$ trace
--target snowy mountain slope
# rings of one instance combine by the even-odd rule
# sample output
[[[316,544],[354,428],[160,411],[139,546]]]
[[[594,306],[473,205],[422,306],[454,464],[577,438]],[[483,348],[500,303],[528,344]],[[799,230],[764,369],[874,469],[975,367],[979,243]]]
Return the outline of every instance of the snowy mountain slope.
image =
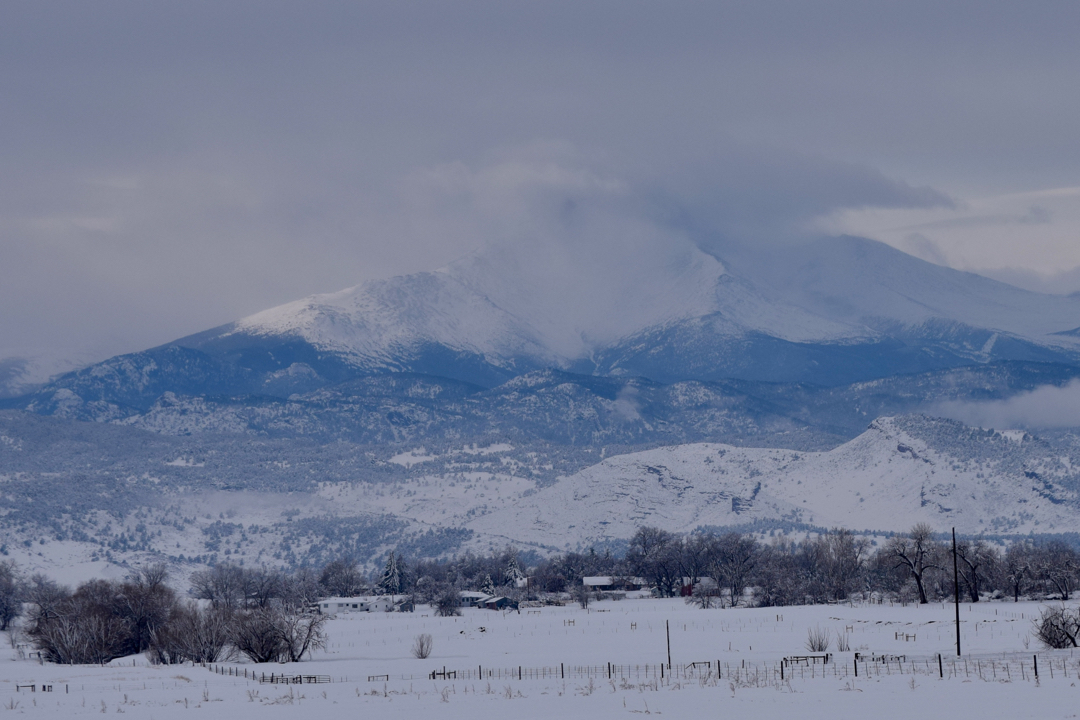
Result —
[[[726,264],[688,244],[661,250],[646,246],[642,259],[600,254],[565,258],[546,248],[493,249],[464,258],[442,270],[370,282],[336,293],[309,297],[143,352],[112,359],[50,384],[32,407],[37,412],[60,412],[71,403],[40,399],[61,388],[88,402],[106,402],[145,410],[165,392],[181,395],[267,395],[282,398],[364,376],[389,372],[421,373],[493,387],[531,370],[553,367],[589,374],[643,376],[662,381],[741,379],[838,386],[895,375],[1005,360],[1022,360],[1080,365],[1080,338],[1068,333],[1080,324],[1080,298],[1038,295],[978,276],[933,265],[868,240],[841,238],[782,250],[729,248],[734,262]]]
[[[734,377],[750,380],[810,383],[833,386],[928,371],[941,370],[1007,360],[1075,365],[1078,361],[1072,351],[1048,347],[1026,339],[942,320],[928,321],[917,327],[894,325],[890,332],[860,339],[826,343],[794,342],[758,332],[747,332],[735,327],[720,313],[647,330],[595,354],[590,364],[596,371],[619,375],[640,375],[668,383],[688,378],[711,380]]]
[[[595,258],[592,266],[576,267],[533,250],[495,248],[473,255],[439,271],[361,285],[356,288],[287,305],[239,321],[234,332],[268,336],[299,336],[321,350],[342,353],[358,365],[391,368],[406,348],[424,341],[484,357],[494,364],[527,357],[537,366],[565,367],[568,363],[610,354],[629,343],[679,359],[669,351],[697,344],[703,357],[762,345],[771,353],[779,343],[816,348],[821,357],[798,358],[801,365],[827,362],[829,353],[854,354],[849,363],[865,365],[864,375],[885,376],[917,365],[919,355],[938,353],[939,367],[1000,358],[1051,361],[1080,355],[1080,343],[1066,333],[1080,323],[1080,299],[1036,294],[976,275],[936,266],[867,239],[839,238],[751,256],[735,252],[746,272],[733,272],[717,259],[693,247],[675,248],[646,262],[621,263],[618,257]],[[682,380],[701,375],[675,361],[667,373]],[[596,366],[601,374],[609,369],[601,359]]]
[[[362,373],[408,370],[430,372],[458,379],[482,381],[461,371],[460,360],[446,362],[442,372],[423,367],[426,352],[454,353],[486,365],[508,377],[535,367],[570,367],[644,329],[668,326],[702,317],[723,318],[722,338],[735,341],[753,333],[792,342],[858,341],[873,333],[810,313],[790,304],[767,299],[747,282],[731,276],[719,261],[694,247],[659,258],[653,266],[637,260],[626,268],[631,275],[610,279],[621,270],[617,258],[607,258],[605,267],[575,267],[543,256],[494,248],[485,253],[471,255],[439,271],[370,282],[337,293],[315,296],[261,312],[218,330],[179,340],[177,344],[209,352],[276,338],[303,342],[319,354],[329,354]]]
[[[720,287],[744,286],[753,289],[715,312],[646,328],[596,352],[591,361],[600,373],[642,375],[666,382],[687,378],[714,379],[725,377],[838,385],[901,374],[1003,360],[1078,363],[1080,344],[1068,331],[1080,320],[1080,298],[1039,295],[976,275],[927,263],[882,244],[859,238],[830,238],[803,245],[749,250],[735,246],[728,248],[730,273]]]
[[[918,415],[880,420],[855,439],[828,452],[736,447],[717,443],[679,445],[605,457],[613,449],[465,436],[469,426],[460,422],[461,435],[411,444],[324,442],[305,437],[253,437],[249,435],[165,435],[116,424],[85,423],[10,411],[0,412],[0,549],[37,564],[62,555],[73,562],[134,562],[163,556],[178,562],[210,563],[228,558],[260,563],[310,564],[349,554],[366,561],[394,548],[418,558],[510,544],[542,550],[628,538],[644,522],[684,533],[702,525],[744,525],[757,519],[778,528],[793,522],[871,530],[901,530],[920,520],[970,533],[1024,534],[1072,531],[1080,514],[1080,439],[1068,433],[1049,436],[987,431]],[[415,395],[431,390],[423,384],[411,384]]]
[[[1024,290],[972,273],[959,271],[920,260],[887,245],[862,238],[846,236],[820,239],[766,253],[732,249],[734,267],[769,296],[843,323],[863,325],[883,333],[890,333],[897,327],[918,328],[929,322],[947,320],[958,326],[983,329],[1027,339],[1043,346],[1077,348],[1072,339],[1059,334],[1080,325],[1080,298],[1041,294]]]
[[[251,392],[258,383],[254,373],[247,369],[219,361],[199,351],[174,345],[116,357],[60,377],[26,398],[26,409],[36,413],[81,419],[107,420],[118,419],[147,408],[159,397],[168,392],[215,395],[232,391]]]
[[[310,390],[293,377],[295,392],[284,398],[263,394],[234,396],[163,392],[146,407],[107,401],[77,384],[108,380],[78,374],[67,379],[74,384],[33,396],[29,409],[71,419],[118,423],[173,436],[237,432],[251,437],[304,438],[320,442],[395,443],[441,442],[465,437],[577,446],[677,444],[705,441],[806,450],[829,449],[860,434],[875,417],[932,410],[942,402],[998,400],[1045,386],[1064,386],[1080,376],[1080,368],[1057,364],[1012,362],[968,366],[834,387],[738,380],[688,381],[664,384],[633,377],[601,377],[548,370],[529,372],[489,390],[468,383],[402,372],[371,376]],[[171,347],[168,354],[182,357],[199,352]]]
[[[1080,298],[1039,295],[976,275],[929,264],[876,242],[854,238],[836,238],[751,257],[733,249],[745,272],[733,272],[715,258],[693,247],[676,248],[647,262],[621,263],[618,257],[595,258],[596,266],[577,267],[534,250],[490,248],[437,271],[366,283],[355,288],[287,304],[238,321],[222,338],[235,334],[300,338],[322,351],[339,353],[357,366],[394,369],[411,348],[427,342],[484,357],[494,364],[528,356],[538,366],[563,366],[620,344],[683,324],[697,324],[698,334],[744,345],[763,339],[813,345],[874,345],[888,352],[885,340],[898,339],[913,345],[937,343],[974,362],[1019,352],[994,346],[1011,342],[1045,349],[1046,357],[1017,358],[1049,360],[1055,353],[1080,349],[1068,332],[1080,322]]]
[[[91,357],[44,355],[16,356],[0,357],[0,398],[16,397],[30,393],[58,376],[89,364],[100,358]]]
[[[563,548],[629,536],[642,524],[684,532],[703,525],[726,526],[758,520],[781,520],[830,527],[901,531],[922,520],[936,527],[954,526],[966,533],[1062,532],[1073,529],[1079,517],[1077,475],[1071,459],[1046,455],[1036,439],[1028,435],[1014,436],[968,428],[959,424],[916,417],[879,419],[857,438],[827,453],[811,453],[702,444],[669,447],[610,458],[568,477],[519,502],[468,523],[478,533],[506,533],[524,541]]]
[[[793,305],[766,298],[748,282],[731,274],[721,261],[688,244],[661,252],[643,250],[654,257],[625,259],[608,255],[597,259],[594,266],[582,266],[547,257],[546,253],[494,248],[460,260],[443,271],[541,331],[546,343],[564,357],[577,360],[645,329],[721,313],[730,324],[733,336],[751,330],[794,341],[817,341],[859,337],[863,332],[844,323],[837,323]]]
[[[316,296],[261,312],[237,322],[222,338],[235,334],[261,336],[296,337],[325,352],[338,353],[355,366],[376,369],[397,369],[404,358],[426,343],[438,344],[459,351],[490,358],[496,364],[508,362],[519,357],[535,358],[545,364],[558,364],[562,359],[549,353],[535,330],[524,321],[494,304],[447,272],[434,272],[370,282],[338,293]]]

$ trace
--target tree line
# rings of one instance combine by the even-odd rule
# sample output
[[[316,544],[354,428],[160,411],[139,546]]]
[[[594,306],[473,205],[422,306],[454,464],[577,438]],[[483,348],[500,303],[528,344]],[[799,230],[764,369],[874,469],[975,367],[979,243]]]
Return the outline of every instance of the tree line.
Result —
[[[242,655],[254,662],[296,661],[325,644],[324,617],[311,611],[320,599],[375,594],[398,595],[409,605],[429,603],[440,616],[459,613],[461,590],[475,590],[523,601],[570,595],[586,605],[590,597],[582,578],[605,575],[625,582],[642,581],[661,597],[683,596],[703,608],[740,605],[777,606],[820,603],[878,596],[923,603],[953,598],[953,547],[923,523],[878,545],[841,528],[796,541],[782,536],[766,541],[745,533],[693,532],[682,536],[656,527],[639,527],[621,557],[609,551],[568,552],[526,562],[526,556],[511,547],[483,554],[469,552],[450,559],[407,561],[391,550],[380,572],[368,573],[352,558],[339,558],[317,568],[303,567],[290,571],[223,563],[190,574],[184,595],[173,589],[165,564],[135,569],[125,580],[90,580],[71,590],[40,574],[23,578],[12,560],[0,562],[0,630],[13,631],[20,616],[19,632],[49,661],[60,663],[100,663],[141,652],[157,663],[215,662]],[[955,547],[960,596],[973,603],[989,597],[1069,600],[1080,581],[1080,554],[1066,543],[1015,541],[1004,550],[978,538],[961,540]]]
[[[923,603],[954,597],[952,546],[925,524],[917,524],[907,533],[897,534],[878,545],[845,529],[835,529],[798,541],[783,537],[764,540],[743,532],[694,532],[682,535],[654,527],[639,527],[621,558],[608,551],[567,552],[538,560],[527,569],[528,585],[518,588],[519,555],[512,547],[485,555],[468,553],[450,560],[424,560],[408,565],[399,563],[397,592],[414,594],[423,602],[437,597],[444,588],[483,590],[523,599],[530,594],[583,592],[582,577],[609,576],[617,580],[642,579],[658,596],[671,597],[694,591],[689,601],[711,606],[715,604],[776,606],[822,603],[876,595]],[[1080,553],[1060,540],[1038,543],[1019,539],[1003,549],[980,538],[964,538],[957,543],[957,573],[961,598],[974,603],[989,596],[1018,600],[1022,597],[1070,599],[1080,581]]]
[[[701,588],[695,597],[705,604],[710,595],[733,605],[742,602],[776,606],[820,603],[876,595],[923,603],[951,598],[955,595],[952,544],[937,536],[930,526],[921,522],[906,533],[896,534],[878,546],[848,530],[836,529],[799,541],[781,537],[764,542],[746,534],[702,532],[681,536],[650,526],[638,529],[621,564],[612,562],[606,575],[623,571],[647,579],[660,595],[676,595],[686,586]],[[981,538],[964,538],[956,544],[956,573],[961,597],[973,603],[988,596],[1070,599],[1080,577],[1080,556],[1074,548],[1058,540],[1038,544],[1018,539],[1003,550]]]

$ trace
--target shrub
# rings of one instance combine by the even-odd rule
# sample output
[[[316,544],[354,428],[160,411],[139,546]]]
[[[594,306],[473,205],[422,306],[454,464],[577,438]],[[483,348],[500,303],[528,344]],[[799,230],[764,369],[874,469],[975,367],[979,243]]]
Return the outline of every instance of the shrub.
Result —
[[[1058,649],[1078,647],[1078,635],[1080,635],[1080,608],[1070,610],[1063,606],[1055,608],[1046,608],[1039,619],[1035,621],[1035,635],[1047,648]]]
[[[255,663],[278,662],[296,662],[313,649],[325,647],[326,638],[322,629],[328,616],[298,613],[278,608],[257,608],[237,613],[233,616],[231,640],[237,650]]]
[[[828,629],[824,629],[816,627],[808,630],[808,635],[806,643],[806,648],[813,652],[823,652],[828,650],[830,643],[830,633]]]
[[[418,659],[425,659],[429,657],[432,651],[433,641],[432,635],[424,633],[416,636],[412,649],[412,654]]]

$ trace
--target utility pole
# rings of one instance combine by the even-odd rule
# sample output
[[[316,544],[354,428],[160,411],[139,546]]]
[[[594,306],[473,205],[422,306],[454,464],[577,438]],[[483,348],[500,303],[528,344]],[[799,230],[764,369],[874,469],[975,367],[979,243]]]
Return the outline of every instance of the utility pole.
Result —
[[[959,658],[961,654],[960,623],[959,592],[958,577],[957,551],[955,527],[952,527],[952,548],[954,571],[954,596],[955,616],[956,638],[956,653]]]

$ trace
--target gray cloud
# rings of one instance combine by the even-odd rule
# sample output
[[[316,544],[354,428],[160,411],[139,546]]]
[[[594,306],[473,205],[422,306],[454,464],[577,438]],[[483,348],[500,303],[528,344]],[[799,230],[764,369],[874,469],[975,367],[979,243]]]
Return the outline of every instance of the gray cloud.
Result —
[[[920,233],[911,233],[905,237],[905,244],[904,249],[910,254],[933,263],[944,266],[948,265],[947,260],[939,244],[933,240]]]
[[[1054,273],[1041,273],[1031,270],[1019,268],[1000,268],[979,270],[983,275],[1035,292],[1064,295],[1080,293],[1080,266]]]
[[[0,356],[25,351],[111,353],[159,343],[308,293],[341,288],[368,278],[440,266],[481,244],[499,228],[446,200],[425,200],[411,183],[426,173],[458,163],[480,174],[523,148],[543,147],[558,165],[624,184],[630,216],[704,243],[771,240],[797,234],[809,219],[839,208],[940,206],[950,200],[931,186],[1044,187],[1071,184],[1080,161],[1080,96],[1069,92],[1080,56],[1073,35],[1080,13],[1076,3],[914,2],[885,7],[856,2],[715,4],[622,2],[511,4],[490,1],[369,3],[336,1],[150,3],[113,0],[7,4],[0,30],[0,294]],[[593,194],[578,200],[614,216],[613,198]]]
[[[714,238],[714,245],[721,246],[726,242],[781,242],[815,232],[809,227],[810,221],[841,209],[953,207],[953,202],[946,194],[929,187],[915,187],[866,166],[829,160],[818,156],[781,149],[734,145],[709,153],[700,151],[694,159],[686,158],[664,178],[670,185],[657,190],[657,197],[668,199],[686,222],[688,229],[700,238]]]
[[[950,401],[936,406],[934,412],[975,426],[999,429],[1080,427],[1080,381],[1075,380],[1062,387],[1047,385],[1003,400],[979,402]]]
[[[627,385],[618,391],[613,407],[615,414],[623,420],[627,422],[635,422],[641,419],[640,408],[640,404],[638,398],[638,391],[636,387],[632,385]]]
[[[1038,225],[1047,224],[1051,222],[1054,214],[1049,210],[1041,206],[1036,205],[1032,205],[1024,215],[1019,217],[1016,221],[1021,224],[1032,225]]]
[[[1014,225],[1041,225],[1051,223],[1054,214],[1044,207],[1037,205],[1032,205],[1022,215],[994,214],[975,215],[939,220],[898,228],[899,231],[914,230],[925,230],[959,228],[975,228]]]

